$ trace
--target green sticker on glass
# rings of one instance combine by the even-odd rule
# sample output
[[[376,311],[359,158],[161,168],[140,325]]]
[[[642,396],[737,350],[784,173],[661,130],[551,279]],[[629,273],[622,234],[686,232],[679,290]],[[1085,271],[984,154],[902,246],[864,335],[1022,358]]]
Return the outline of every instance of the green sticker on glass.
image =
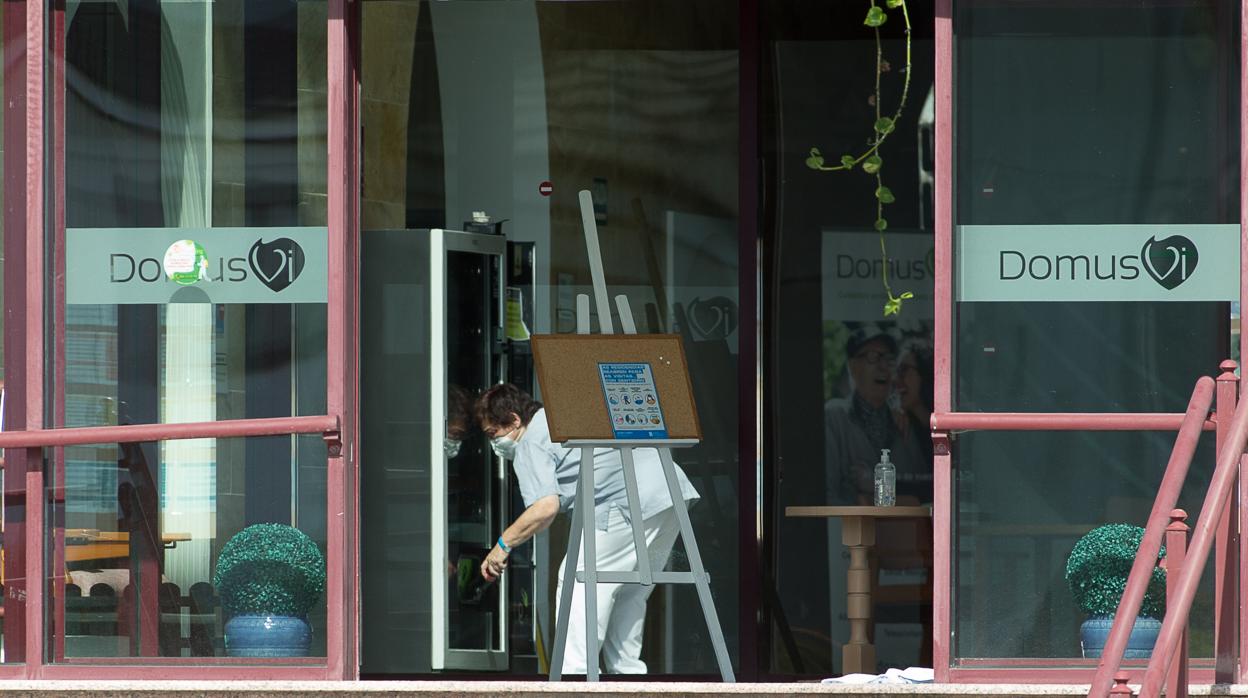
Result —
[[[204,247],[192,240],[185,239],[176,241],[166,250],[163,261],[163,265],[166,276],[171,280],[181,285],[191,285],[202,279],[208,279],[208,261]]]

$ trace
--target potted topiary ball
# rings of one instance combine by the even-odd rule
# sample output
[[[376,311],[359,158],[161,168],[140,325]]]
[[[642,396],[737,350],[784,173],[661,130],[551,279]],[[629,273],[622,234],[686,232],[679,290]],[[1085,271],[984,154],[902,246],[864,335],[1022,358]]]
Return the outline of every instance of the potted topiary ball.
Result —
[[[1141,527],[1125,524],[1107,524],[1091,530],[1078,541],[1067,560],[1065,577],[1076,603],[1089,616],[1079,631],[1084,658],[1100,658],[1144,532]],[[1124,658],[1149,658],[1157,637],[1165,608],[1165,570],[1157,566],[1153,571],[1130,635]]]
[[[325,591],[326,569],[324,557],[314,541],[296,528],[280,524],[266,523],[248,526],[228,541],[219,555],[213,581],[228,619],[225,628],[227,655],[238,657],[307,657],[311,641],[311,629],[306,617]]]

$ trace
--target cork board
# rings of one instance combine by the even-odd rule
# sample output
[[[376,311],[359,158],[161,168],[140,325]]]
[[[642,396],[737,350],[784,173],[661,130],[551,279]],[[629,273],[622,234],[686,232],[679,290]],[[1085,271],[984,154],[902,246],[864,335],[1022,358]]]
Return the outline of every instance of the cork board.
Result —
[[[553,443],[561,443],[574,440],[615,440],[616,436],[609,413],[599,364],[632,363],[649,364],[669,440],[702,438],[681,338],[677,335],[592,335],[558,334],[532,336],[532,346],[539,384]]]

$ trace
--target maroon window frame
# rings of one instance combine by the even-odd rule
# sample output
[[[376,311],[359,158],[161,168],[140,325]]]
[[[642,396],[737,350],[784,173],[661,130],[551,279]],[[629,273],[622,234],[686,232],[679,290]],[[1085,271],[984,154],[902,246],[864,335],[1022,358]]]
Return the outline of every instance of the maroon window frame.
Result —
[[[64,180],[64,1],[3,3],[4,96],[5,365],[7,395],[0,447],[5,449],[5,498],[27,502],[25,522],[9,526],[6,555],[11,591],[25,591],[24,607],[6,595],[5,616],[9,663],[0,665],[0,679],[352,679],[357,677],[357,517],[354,503],[358,480],[357,416],[359,139],[358,134],[358,1],[327,0],[328,168],[328,224],[329,258],[328,287],[327,403],[325,415],[170,424],[153,424],[56,429],[44,424],[44,401],[62,404],[62,393],[45,394],[45,321],[64,323],[64,308],[45,308],[46,265],[63,270],[63,256],[44,259],[45,232],[63,241],[65,217],[61,184]],[[44,448],[79,444],[320,433],[327,442],[327,648],[325,660],[240,663],[220,658],[129,658],[56,665],[46,656],[44,547],[46,484],[42,464]],[[64,373],[64,347],[54,346],[54,371]],[[51,277],[63,285],[63,273]]]
[[[958,430],[1030,430],[1053,431],[1154,430],[1177,432],[1183,414],[1059,414],[957,413],[952,411],[952,374],[954,285],[953,204],[953,123],[954,63],[953,0],[935,0],[935,63],[936,129],[935,154],[935,412],[932,418],[934,449],[934,507],[933,661],[938,683],[1089,683],[1096,668],[1094,659],[1073,667],[1078,660],[996,659],[986,662],[970,659],[958,664],[952,654],[953,605],[952,470],[950,432]],[[1229,516],[1223,516],[1216,539],[1215,642],[1216,665],[1208,661],[1191,669],[1188,679],[1194,683],[1242,683],[1248,680],[1248,623],[1239,623],[1240,610],[1248,606],[1248,535],[1235,546]],[[1248,190],[1244,183],[1248,172],[1248,111],[1242,96],[1248,93],[1248,3],[1240,3],[1240,159],[1241,255],[1240,302],[1248,297]],[[1248,525],[1248,508],[1238,506],[1248,493],[1248,474],[1241,465],[1239,493],[1228,506],[1237,517],[1241,531]],[[1132,683],[1141,681],[1145,666],[1128,667]],[[1240,334],[1240,357],[1248,355],[1248,335]],[[1205,431],[1215,430],[1215,422],[1206,422]],[[1228,412],[1219,423],[1230,423]]]

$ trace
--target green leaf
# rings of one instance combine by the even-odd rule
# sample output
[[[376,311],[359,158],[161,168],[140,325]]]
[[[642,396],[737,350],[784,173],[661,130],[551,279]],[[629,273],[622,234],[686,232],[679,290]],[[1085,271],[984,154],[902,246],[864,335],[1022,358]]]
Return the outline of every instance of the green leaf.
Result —
[[[908,300],[914,297],[913,293],[908,291],[903,293],[898,297],[894,297],[890,296],[884,307],[884,315],[887,316],[899,314],[902,308],[902,304],[904,300]]]
[[[825,161],[819,149],[815,147],[811,147],[809,156],[806,160],[806,165],[812,169],[819,169],[823,167]]]
[[[875,221],[874,226],[875,230],[882,232],[887,228],[887,222],[885,218],[880,218]]]
[[[871,6],[864,21],[864,25],[877,28],[884,24],[887,20],[887,15],[883,9],[877,6]]]
[[[904,0],[886,0],[886,4],[889,9],[895,9],[904,5]]]
[[[895,126],[893,119],[889,117],[880,117],[874,124],[874,128],[877,133],[884,135],[891,133],[894,130]]]
[[[878,173],[882,166],[882,158],[877,155],[872,155],[863,162],[863,168],[866,173],[873,174]]]
[[[848,170],[853,168],[855,163],[855,158],[850,155],[843,155],[840,160],[841,164],[844,168]]]
[[[895,198],[889,187],[882,186],[876,189],[875,195],[878,200],[885,204],[889,204],[895,202]]]

